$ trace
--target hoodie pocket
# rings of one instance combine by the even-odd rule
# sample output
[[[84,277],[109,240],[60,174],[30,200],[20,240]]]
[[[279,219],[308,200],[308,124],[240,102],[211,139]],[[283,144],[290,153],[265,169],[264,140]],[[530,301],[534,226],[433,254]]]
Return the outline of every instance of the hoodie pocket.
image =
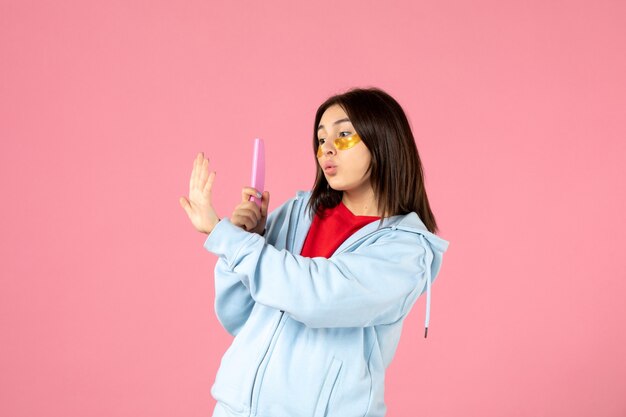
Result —
[[[340,370],[343,362],[333,357],[333,360],[326,374],[315,409],[314,417],[325,417],[331,394],[333,393]]]

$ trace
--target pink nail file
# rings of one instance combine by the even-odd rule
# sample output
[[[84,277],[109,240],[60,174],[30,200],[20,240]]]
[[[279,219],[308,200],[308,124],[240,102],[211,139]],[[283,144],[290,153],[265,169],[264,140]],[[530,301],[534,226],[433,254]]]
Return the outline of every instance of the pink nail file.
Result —
[[[254,142],[254,149],[252,169],[251,182],[251,186],[257,190],[262,193],[264,190],[265,168],[264,141],[260,138],[256,138]],[[250,200],[254,201],[260,208],[261,205],[261,199],[254,197],[250,197]]]

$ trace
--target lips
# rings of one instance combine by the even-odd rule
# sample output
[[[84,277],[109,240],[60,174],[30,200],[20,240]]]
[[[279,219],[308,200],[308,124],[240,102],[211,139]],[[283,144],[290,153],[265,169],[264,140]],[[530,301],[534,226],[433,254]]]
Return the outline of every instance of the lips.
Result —
[[[331,161],[327,161],[323,163],[322,166],[323,171],[327,174],[332,174],[336,172],[337,168],[336,164],[335,164]]]

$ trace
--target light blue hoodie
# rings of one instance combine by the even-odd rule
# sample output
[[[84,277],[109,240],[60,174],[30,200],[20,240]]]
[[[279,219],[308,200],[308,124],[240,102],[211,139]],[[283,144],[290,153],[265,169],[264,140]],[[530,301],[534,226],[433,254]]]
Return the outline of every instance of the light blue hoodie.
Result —
[[[429,232],[415,213],[396,216],[366,225],[345,241],[330,258],[307,258],[299,255],[311,223],[307,203],[311,192],[301,192],[269,215],[265,236],[247,232],[234,225],[226,218],[221,220],[206,240],[204,247],[219,257],[215,270],[215,309],[220,322],[235,338],[223,358],[211,392],[218,402],[213,416],[279,417],[358,416],[376,417],[385,415],[384,390],[385,370],[395,354],[404,319],[420,294],[427,290],[426,328],[429,320],[430,286],[440,270],[442,256],[449,243]]]

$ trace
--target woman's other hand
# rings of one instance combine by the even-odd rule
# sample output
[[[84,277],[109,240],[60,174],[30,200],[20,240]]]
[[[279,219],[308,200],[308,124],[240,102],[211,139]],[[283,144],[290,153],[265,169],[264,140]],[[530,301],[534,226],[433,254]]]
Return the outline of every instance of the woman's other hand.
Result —
[[[209,235],[220,219],[212,206],[211,197],[211,192],[216,173],[214,172],[209,173],[208,166],[209,162],[201,151],[197,156],[194,161],[190,182],[189,198],[181,197],[179,200],[180,204],[187,214],[193,225],[198,231]]]
[[[254,201],[250,201],[250,197],[259,197],[258,191],[250,187],[244,187],[242,190],[242,201],[234,210],[230,219],[231,223],[242,228],[247,231],[263,235],[265,228],[269,203],[269,192],[266,191],[262,193],[261,207],[259,208]]]

